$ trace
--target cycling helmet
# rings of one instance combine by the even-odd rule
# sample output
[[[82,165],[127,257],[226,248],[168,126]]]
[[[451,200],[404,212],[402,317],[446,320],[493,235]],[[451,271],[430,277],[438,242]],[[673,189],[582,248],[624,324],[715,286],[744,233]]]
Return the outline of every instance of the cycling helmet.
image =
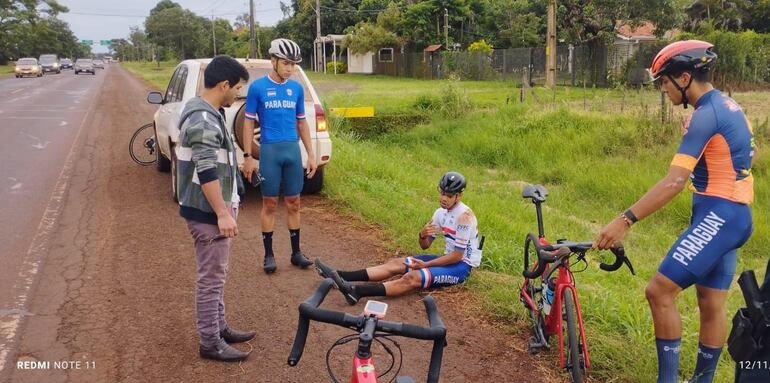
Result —
[[[673,80],[673,75],[688,71],[695,71],[706,72],[710,71],[718,56],[711,50],[714,44],[698,40],[687,40],[675,42],[666,46],[657,54],[653,60],[650,70],[652,77],[656,80],[663,76],[668,76],[675,86],[682,94],[684,107],[687,108],[688,100],[686,95],[686,91],[689,87],[692,81],[683,87]]]
[[[441,178],[438,186],[441,191],[447,193],[453,194],[462,193],[466,187],[466,180],[464,176],[457,172],[451,171],[444,174]]]
[[[269,50],[269,54],[278,58],[285,59],[291,61],[295,63],[300,63],[302,60],[300,49],[297,43],[288,39],[280,38],[272,41]]]

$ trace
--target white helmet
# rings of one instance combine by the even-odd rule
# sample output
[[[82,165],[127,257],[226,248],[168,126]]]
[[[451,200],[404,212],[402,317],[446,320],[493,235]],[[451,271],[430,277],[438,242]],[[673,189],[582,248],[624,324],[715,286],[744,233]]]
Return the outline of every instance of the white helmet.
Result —
[[[299,45],[292,40],[281,38],[272,41],[269,50],[269,54],[273,56],[291,61],[295,63],[300,63],[302,59]]]

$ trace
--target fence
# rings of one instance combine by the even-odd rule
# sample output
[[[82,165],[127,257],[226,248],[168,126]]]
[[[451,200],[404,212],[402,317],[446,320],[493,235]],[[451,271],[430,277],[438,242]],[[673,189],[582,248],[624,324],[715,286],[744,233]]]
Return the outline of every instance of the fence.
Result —
[[[526,82],[531,85],[544,85],[546,75],[546,55],[545,48],[513,48],[509,49],[494,50],[491,54],[447,51],[430,53],[396,53],[388,57],[389,61],[381,61],[378,55],[372,56],[374,73],[395,76],[429,79],[440,79],[453,77],[474,80],[508,80]],[[618,44],[610,46],[599,44],[588,46],[558,46],[556,52],[556,80],[558,85],[603,86],[611,85],[615,82],[638,84],[648,80],[646,69],[658,47],[653,44]]]

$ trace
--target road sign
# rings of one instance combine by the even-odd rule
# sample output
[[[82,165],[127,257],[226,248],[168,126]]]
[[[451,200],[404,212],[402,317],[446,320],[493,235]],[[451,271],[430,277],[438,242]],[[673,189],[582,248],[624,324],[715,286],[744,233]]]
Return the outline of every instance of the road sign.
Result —
[[[104,46],[108,46],[112,45],[112,40],[101,40],[100,43],[100,45]]]
[[[93,45],[93,40],[81,40],[80,43],[84,45]]]

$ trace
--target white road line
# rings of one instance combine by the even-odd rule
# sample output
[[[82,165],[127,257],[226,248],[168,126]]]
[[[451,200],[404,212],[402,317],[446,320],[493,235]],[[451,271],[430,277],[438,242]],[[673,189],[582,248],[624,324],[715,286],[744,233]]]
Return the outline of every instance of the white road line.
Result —
[[[12,186],[11,185],[11,190],[16,190],[21,188],[22,187],[22,183],[17,183]]]
[[[21,322],[22,313],[26,312],[27,295],[38,272],[42,258],[49,245],[50,238],[61,212],[75,165],[75,153],[79,147],[79,140],[84,127],[96,104],[94,101],[90,106],[79,127],[56,184],[49,199],[35,235],[24,257],[22,266],[18,275],[18,279],[13,288],[15,299],[13,310],[19,314],[0,317],[0,375],[1,377],[10,351],[15,349],[16,332]]]
[[[69,124],[65,121],[60,121],[62,122],[58,125],[61,127],[68,125]]]
[[[13,94],[24,90],[24,88],[19,88],[21,89],[17,89],[9,93]]]

